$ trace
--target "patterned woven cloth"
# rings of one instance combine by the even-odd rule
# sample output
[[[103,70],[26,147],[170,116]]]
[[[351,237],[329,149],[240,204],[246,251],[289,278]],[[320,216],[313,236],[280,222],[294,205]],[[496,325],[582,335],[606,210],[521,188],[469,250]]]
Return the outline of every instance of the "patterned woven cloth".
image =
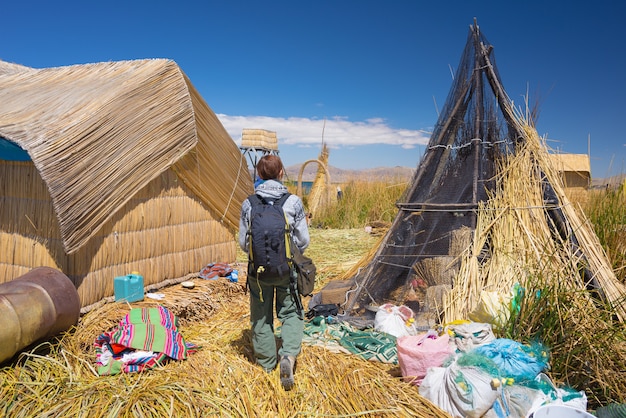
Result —
[[[156,308],[133,308],[119,323],[113,330],[101,334],[95,341],[96,361],[99,375],[112,375],[124,372],[128,373],[151,369],[159,365],[163,365],[170,360],[185,360],[189,354],[194,353],[199,348],[194,344],[186,342],[178,330],[178,319],[167,308],[160,306]]]

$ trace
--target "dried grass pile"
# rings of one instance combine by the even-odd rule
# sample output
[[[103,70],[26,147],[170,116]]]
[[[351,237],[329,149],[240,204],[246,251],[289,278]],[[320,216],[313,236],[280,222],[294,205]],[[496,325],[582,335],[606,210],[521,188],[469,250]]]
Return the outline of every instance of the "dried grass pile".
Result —
[[[57,343],[45,345],[23,356],[15,363],[0,370],[2,404],[0,415],[15,417],[87,416],[92,417],[147,417],[162,416],[185,417],[218,416],[233,417],[350,416],[379,416],[448,417],[445,413],[420,396],[417,388],[402,381],[397,366],[365,361],[356,356],[334,353],[319,347],[304,346],[296,367],[296,386],[288,393],[281,388],[278,372],[267,374],[252,362],[248,309],[248,296],[244,293],[245,279],[233,284],[223,278],[213,281],[195,278],[195,288],[188,290],[176,284],[156,291],[165,295],[161,301],[146,299],[132,307],[163,305],[180,317],[180,330],[186,341],[200,345],[201,349],[184,361],[170,363],[148,372],[110,376],[98,376],[94,365],[95,357],[93,342],[100,333],[114,326],[129,310],[129,305],[121,303],[108,303],[83,315],[78,326]],[[344,231],[336,237],[335,231],[312,230],[312,255],[325,253],[328,260],[334,252],[333,248],[346,245],[345,238],[360,242],[362,250],[370,243],[362,230]],[[362,252],[347,250],[337,268],[341,270],[362,256]],[[333,267],[320,263],[326,275],[337,274]]]

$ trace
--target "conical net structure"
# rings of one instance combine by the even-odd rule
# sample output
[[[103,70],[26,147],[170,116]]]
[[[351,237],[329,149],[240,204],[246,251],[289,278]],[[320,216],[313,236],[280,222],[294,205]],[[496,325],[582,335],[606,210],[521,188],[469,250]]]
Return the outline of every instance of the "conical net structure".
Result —
[[[477,266],[472,276],[477,288],[486,286],[479,270],[493,254],[494,239],[474,236],[481,222],[481,233],[488,237],[496,232],[484,229],[485,220],[480,214],[495,209],[486,204],[503,189],[501,182],[509,160],[533,143],[532,151],[524,153],[531,161],[531,173],[525,172],[526,177],[537,179],[540,217],[533,215],[528,222],[540,222],[548,232],[575,260],[563,261],[575,266],[586,287],[595,290],[603,297],[602,286],[616,282],[614,275],[602,258],[603,254],[596,239],[588,237],[590,228],[576,217],[561,190],[558,177],[551,172],[547,158],[542,157],[548,151],[538,145],[540,141],[531,123],[517,113],[504,90],[496,67],[493,49],[476,24],[470,27],[466,44],[450,92],[425,152],[410,185],[397,205],[399,212],[378,250],[352,274],[353,288],[347,292],[343,307],[345,320],[371,317],[377,306],[386,303],[403,304],[407,298],[418,296],[419,310],[429,303],[424,296],[430,289],[431,297],[439,292],[450,295],[467,266],[467,256]],[[531,204],[522,194],[516,204],[536,208],[537,202]],[[473,306],[474,300],[460,302],[469,306],[460,310],[466,313]],[[446,297],[438,297],[438,303],[446,304]],[[587,258],[586,250],[592,252],[592,262]],[[619,286],[614,290],[617,298],[622,290]],[[439,312],[444,312],[445,306],[436,306]],[[467,298],[478,296],[461,294]]]

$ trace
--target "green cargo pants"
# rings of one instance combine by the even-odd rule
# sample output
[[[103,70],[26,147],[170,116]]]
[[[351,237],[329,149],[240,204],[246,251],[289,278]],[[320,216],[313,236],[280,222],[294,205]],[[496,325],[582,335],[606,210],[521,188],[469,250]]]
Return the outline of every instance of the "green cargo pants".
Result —
[[[250,301],[250,314],[253,350],[258,364],[268,371],[273,370],[277,364],[277,358],[286,355],[295,357],[300,353],[303,334],[304,320],[299,317],[297,307],[289,287],[289,276],[284,277],[264,278],[262,282],[253,277],[249,277]],[[274,304],[275,302],[276,316],[281,324],[281,334],[282,344],[277,352],[277,346],[274,327]]]

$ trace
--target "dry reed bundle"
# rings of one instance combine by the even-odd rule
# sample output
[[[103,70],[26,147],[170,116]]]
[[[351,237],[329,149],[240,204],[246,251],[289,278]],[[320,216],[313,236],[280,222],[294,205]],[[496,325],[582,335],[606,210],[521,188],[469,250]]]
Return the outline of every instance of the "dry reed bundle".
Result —
[[[0,370],[4,403],[0,408],[0,413],[9,416],[80,416],[101,417],[134,416],[160,416],[291,417],[297,415],[315,416],[444,417],[449,416],[420,396],[417,388],[402,381],[397,366],[365,361],[355,356],[332,352],[319,347],[304,346],[296,368],[296,385],[291,392],[282,391],[277,371],[267,374],[252,362],[248,312],[248,297],[244,293],[245,282],[231,283],[219,278],[215,281],[195,280],[196,286],[191,292],[176,286],[161,290],[166,298],[162,301],[146,300],[133,306],[168,303],[173,312],[183,313],[186,309],[180,301],[192,298],[193,305],[205,300],[205,307],[184,317],[179,328],[186,340],[203,347],[185,361],[173,362],[149,372],[100,377],[95,373],[93,341],[99,333],[115,325],[130,308],[125,304],[107,304],[83,316],[77,328],[67,335],[45,355],[40,351],[24,355],[18,363]],[[314,242],[329,242],[322,237]],[[326,232],[315,230],[313,234]]]
[[[358,274],[360,270],[367,266],[373,258],[379,249],[380,245],[384,242],[385,235],[379,236],[371,236],[371,238],[375,240],[376,243],[370,246],[368,251],[364,253],[364,255],[345,272],[339,276],[339,279],[343,280],[354,276]]]
[[[269,131],[261,129],[243,129],[242,134],[241,148],[260,148],[272,150],[278,150],[278,142],[276,132]]]
[[[584,256],[584,262],[593,276],[592,278],[599,286],[603,295],[621,321],[626,321],[626,307],[624,300],[626,293],[626,286],[618,281],[610,264],[607,256],[594,231],[593,227],[582,211],[580,204],[576,205],[572,204],[567,195],[563,184],[559,181],[557,172],[548,153],[544,151],[534,153],[548,180],[555,186],[554,190],[562,207],[563,212],[571,226],[572,232],[576,235],[577,244],[580,249],[580,255]],[[540,144],[540,139],[535,129],[525,125],[525,131],[531,143]],[[572,256],[570,260],[577,261],[576,256]],[[545,145],[539,149],[546,150]]]
[[[324,165],[319,165],[316,174],[315,178],[308,196],[308,211],[315,214],[323,207],[328,204],[330,192],[329,190],[330,184],[328,184],[327,179],[328,174],[327,171],[329,155],[329,151],[325,143],[322,148],[322,149],[317,159]]]
[[[507,324],[498,324],[497,334],[525,342],[539,340],[549,347],[551,354],[551,376],[555,382],[586,391],[591,406],[600,406],[612,402],[623,402],[626,398],[626,357],[625,332],[622,321],[624,295],[591,228],[565,197],[560,184],[549,163],[544,160],[547,154],[536,135],[527,127],[529,137],[523,149],[503,162],[494,193],[479,209],[477,224],[472,244],[461,257],[461,270],[456,278],[454,287],[444,298],[444,321],[466,319],[480,301],[480,292],[484,290],[509,295],[515,283],[520,283],[524,291],[518,309]],[[542,184],[544,174],[554,187],[562,210],[578,240],[580,250],[571,245],[568,238],[555,234],[546,218]],[[597,299],[597,293],[587,290],[588,283],[581,270],[583,265],[589,268],[607,297],[604,301]],[[488,258],[482,259],[484,250],[488,250]]]
[[[620,303],[624,293],[607,261],[601,246],[588,223],[581,221],[582,215],[574,209],[564,194],[562,185],[535,130],[528,126],[523,126],[526,137],[525,144],[517,154],[502,161],[496,181],[496,186],[488,201],[479,207],[477,225],[472,243],[462,258],[461,269],[456,279],[454,288],[446,299],[445,316],[447,321],[464,318],[476,307],[481,291],[486,290],[508,294],[515,283],[519,282],[523,284],[528,277],[569,277],[569,286],[573,289],[585,289],[586,283],[581,279],[580,266],[587,263],[594,276],[623,319],[623,310]],[[564,214],[580,244],[580,252],[575,249],[564,239],[557,236],[546,219],[542,185],[544,175],[555,190]],[[478,262],[479,255],[488,248],[490,257],[483,263]]]

